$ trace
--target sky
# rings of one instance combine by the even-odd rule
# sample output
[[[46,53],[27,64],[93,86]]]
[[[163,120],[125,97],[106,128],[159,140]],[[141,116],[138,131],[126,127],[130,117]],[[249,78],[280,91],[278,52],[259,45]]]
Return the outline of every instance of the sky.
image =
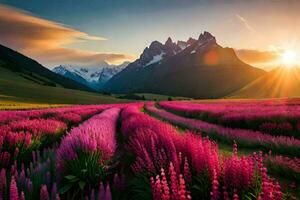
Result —
[[[238,56],[245,62],[268,70],[275,66],[281,65],[281,54],[288,50],[300,55],[300,2],[296,0],[90,0],[86,1],[78,0],[0,0],[0,43],[23,53],[37,60],[46,66],[51,67],[61,64],[94,65],[104,60],[113,64],[119,64],[127,60],[131,61],[139,57],[145,47],[155,40],[163,42],[170,36],[174,41],[181,40],[186,40],[190,37],[197,38],[203,30],[213,34],[221,46],[234,48]]]

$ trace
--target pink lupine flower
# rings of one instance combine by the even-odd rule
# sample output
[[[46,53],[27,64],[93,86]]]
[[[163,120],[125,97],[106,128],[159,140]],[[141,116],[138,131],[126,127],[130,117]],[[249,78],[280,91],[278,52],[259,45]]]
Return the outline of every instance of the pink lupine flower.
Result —
[[[226,186],[223,186],[223,199],[226,200],[230,200],[229,195],[227,191]]]
[[[10,185],[9,195],[9,199],[12,200],[19,200],[19,197],[17,185],[14,177],[12,177]]]
[[[237,149],[237,145],[235,141],[234,140],[233,149],[233,155],[237,157],[238,156]]]
[[[103,200],[112,200],[111,192],[109,184],[108,184],[106,188],[105,195],[105,199]]]
[[[216,171],[214,169],[212,184],[211,199],[212,200],[218,200],[219,198],[219,190],[218,192],[219,183],[217,177]]]
[[[50,200],[49,195],[47,188],[47,186],[46,185],[42,185],[42,186],[40,190],[40,200]]]
[[[105,193],[106,193],[103,183],[101,182],[99,186],[98,197],[98,199],[104,199],[105,197]]]
[[[33,184],[31,180],[27,179],[28,180],[26,184],[26,189],[27,187],[28,192],[32,192],[33,190]]]
[[[119,108],[113,108],[105,111],[100,114],[93,117],[76,128],[72,129],[68,135],[63,139],[57,151],[57,169],[60,174],[64,169],[64,163],[68,161],[77,159],[79,155],[77,153],[79,149],[87,153],[92,153],[97,152],[101,153],[101,160],[99,160],[99,164],[105,164],[113,155],[116,148],[116,140],[115,136],[116,132],[116,125],[118,117],[120,110]]]
[[[275,200],[281,200],[282,199],[282,195],[281,188],[278,182],[275,183],[274,191],[275,189],[274,194]]]
[[[233,200],[239,200],[239,198],[238,193],[237,195],[235,190],[234,192],[233,196]]]
[[[17,147],[15,150],[14,154],[14,158],[16,158],[18,156],[19,152],[19,148]]]
[[[171,161],[169,168],[170,180],[172,194],[171,198],[172,196],[172,199],[176,199],[178,196],[178,186],[179,188],[178,182],[177,175],[173,165]]]
[[[19,179],[18,179],[21,184],[24,185],[25,185],[26,181],[26,176],[25,171],[23,168],[20,174]]]
[[[159,200],[161,199],[162,191],[162,187],[160,179],[158,175],[157,174],[155,184],[155,188],[153,192],[154,193],[153,195],[153,199],[155,200]]]
[[[20,200],[25,200],[25,195],[23,191],[22,191],[20,195],[20,199],[19,197]]]
[[[186,189],[185,181],[183,177],[184,176],[180,174],[178,179],[177,177],[175,169],[174,171],[174,167],[171,162],[169,168],[169,173],[170,177],[171,178],[167,179],[164,169],[161,169],[161,179],[159,175],[156,176],[156,180],[155,181],[153,177],[150,178],[153,197],[154,200],[170,199],[171,200],[183,200],[190,199],[189,193]],[[171,186],[171,190],[170,191],[169,185]],[[168,180],[170,180],[170,183],[168,183]]]
[[[235,156],[233,156],[223,160],[224,182],[225,183],[227,187],[237,188],[241,188],[245,189],[249,188],[252,182],[254,167],[253,161],[251,157],[243,157],[239,158]]]
[[[29,147],[29,146],[31,142],[31,134],[25,134],[24,142],[24,146],[25,148]]]
[[[166,177],[165,173],[163,168],[161,169],[162,185],[163,192],[162,195],[162,200],[166,200],[170,199],[170,193],[169,188]]]
[[[3,197],[5,191],[6,185],[6,171],[5,169],[1,169],[0,176],[0,200],[3,200],[4,199],[4,195]]]
[[[186,188],[185,182],[182,175],[180,173],[179,178],[179,188],[178,192],[179,198],[181,200],[185,200],[190,199],[190,196],[189,196],[187,191]]]
[[[99,187],[98,198],[98,199],[105,200],[110,200],[112,199],[111,192],[109,184],[107,184],[106,189],[104,186],[102,182],[101,182]]]
[[[183,174],[186,181],[186,182],[190,182],[191,180],[191,174],[188,161],[187,158],[188,157],[185,157],[184,168],[184,173]]]

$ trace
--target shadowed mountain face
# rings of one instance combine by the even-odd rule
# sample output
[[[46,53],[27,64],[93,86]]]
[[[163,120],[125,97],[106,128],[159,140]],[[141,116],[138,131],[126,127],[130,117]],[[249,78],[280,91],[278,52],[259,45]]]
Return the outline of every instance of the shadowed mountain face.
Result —
[[[84,85],[70,79],[57,74],[44,67],[36,61],[25,56],[4,46],[0,45],[0,67],[8,69],[11,71],[16,72],[21,76],[36,83],[43,85],[52,86],[59,86],[70,89],[82,90],[89,91],[93,91],[92,89]]]
[[[258,79],[254,81],[240,90],[229,96],[232,98],[282,98],[287,97],[291,98],[300,96],[300,68],[276,68]]]
[[[165,44],[156,41],[152,42],[150,46],[146,48],[139,58],[134,62],[130,64],[122,71],[113,77],[105,84],[104,89],[109,92],[118,93],[130,93],[145,92],[176,96],[183,96],[197,98],[216,98],[225,96],[243,87],[252,81],[263,75],[264,71],[253,67],[242,62],[236,55],[233,49],[229,48],[224,48],[218,45],[215,38],[209,32],[204,32],[197,40],[190,38],[187,42],[179,41],[175,44],[169,37]]]

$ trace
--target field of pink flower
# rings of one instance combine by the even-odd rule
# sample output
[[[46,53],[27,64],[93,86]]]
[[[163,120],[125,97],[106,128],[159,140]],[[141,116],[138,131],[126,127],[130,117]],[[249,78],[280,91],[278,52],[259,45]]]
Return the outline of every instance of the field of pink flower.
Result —
[[[201,113],[197,106],[188,102],[162,102],[158,105],[152,102],[142,103],[116,104],[81,106],[23,111],[6,111],[0,112],[0,200],[29,200],[33,199],[48,200],[71,199],[106,200],[115,199],[162,200],[209,199],[213,200],[246,199],[276,200],[297,198],[297,194],[285,189],[286,181],[282,183],[282,177],[288,178],[290,188],[298,186],[300,179],[299,161],[300,141],[288,135],[273,135],[271,131],[259,131],[248,128],[222,126],[222,124],[193,118],[182,113]],[[251,154],[238,156],[238,147],[248,148],[252,150]],[[232,150],[229,155],[224,155],[219,144],[231,146]],[[242,110],[242,103],[249,107],[253,104],[244,102],[237,105],[236,112],[251,112]],[[218,109],[213,116],[217,119],[222,117]],[[297,120],[295,114],[288,121],[293,124]],[[297,102],[293,101],[285,105],[297,107]],[[263,108],[272,102],[261,102]],[[283,103],[279,102],[271,105],[281,107]],[[265,123],[276,123],[265,119]],[[212,105],[208,105],[211,109],[215,109]],[[234,105],[230,107],[233,113]],[[264,125],[267,130],[269,125]]]

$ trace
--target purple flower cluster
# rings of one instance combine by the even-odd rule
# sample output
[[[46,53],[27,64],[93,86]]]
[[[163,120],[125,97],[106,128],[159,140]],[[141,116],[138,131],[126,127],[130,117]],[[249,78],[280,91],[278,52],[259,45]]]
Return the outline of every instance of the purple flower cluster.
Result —
[[[300,140],[296,139],[292,137],[278,136],[274,136],[262,133],[258,131],[254,131],[242,129],[235,129],[224,127],[219,125],[206,122],[200,120],[185,118],[155,107],[154,103],[146,103],[146,109],[150,112],[160,117],[170,121],[179,125],[183,125],[189,128],[198,130],[203,131],[209,134],[213,133],[224,138],[227,138],[231,140],[241,141],[250,144],[256,145],[258,144],[263,146],[268,145],[272,150],[272,146],[277,148],[278,147],[290,147],[294,149],[300,149]]]
[[[116,147],[116,125],[120,110],[119,108],[112,108],[102,112],[102,113],[97,115],[86,121],[78,127],[72,129],[68,135],[63,139],[57,151],[57,168],[59,172],[63,171],[65,163],[66,162],[77,159],[79,151],[87,153],[93,153],[97,152],[101,153],[101,160],[99,160],[99,164],[103,164],[107,162],[113,155],[115,151]]]
[[[67,129],[69,124],[77,124],[86,118],[100,112],[105,109],[113,106],[111,105],[94,105],[90,106],[78,106],[59,108],[55,108],[38,110],[16,111],[6,111],[0,112],[0,166],[6,166],[14,160],[20,151],[24,151],[28,148],[33,150],[38,149],[43,142],[49,142],[61,136]]]
[[[189,189],[186,189],[186,184],[193,185],[193,177],[203,176],[207,171],[210,181],[206,183],[212,187],[211,191],[206,191],[211,193],[211,199],[220,199],[223,194],[225,199],[236,199],[245,192],[250,191],[256,184],[257,179],[255,174],[259,173],[259,166],[264,167],[258,158],[257,160],[251,156],[239,158],[237,156],[237,150],[235,145],[233,157],[225,158],[220,157],[218,151],[218,146],[209,140],[188,132],[182,134],[175,128],[170,125],[155,119],[145,114],[141,113],[139,107],[127,107],[122,114],[122,132],[128,140],[127,150],[135,155],[135,161],[132,165],[132,169],[135,174],[140,174],[142,173],[151,174],[151,184],[154,199],[190,199]],[[280,188],[266,188],[263,191],[280,193]],[[269,183],[275,185],[273,181],[269,179],[266,174],[259,174],[265,177],[265,184]],[[169,177],[167,178],[165,170],[169,169]],[[260,194],[261,199],[269,199],[262,194]],[[154,104],[147,104],[148,107]]]
[[[189,116],[195,116],[199,117],[206,116],[202,118],[211,119],[220,124],[232,127],[240,128],[244,126],[250,126],[247,128],[258,130],[262,130],[258,127],[261,125],[266,128],[270,126],[270,129],[262,129],[268,132],[272,132],[274,129],[273,125],[280,121],[276,128],[277,129],[286,131],[290,131],[294,130],[298,132],[297,125],[299,123],[300,115],[300,105],[299,100],[272,100],[256,101],[252,100],[244,101],[231,101],[227,100],[207,103],[178,102],[160,102],[159,105],[164,108],[173,111]]]
[[[12,166],[10,170],[2,168],[0,174],[0,200],[6,199],[15,200],[35,199],[38,198],[42,200],[60,199],[56,186],[55,179],[53,179],[55,173],[50,169],[54,161],[51,155],[55,154],[55,149],[45,149],[42,154],[39,151],[33,152],[32,151],[34,160],[30,163],[29,167],[25,167],[23,162],[19,167],[16,161]],[[34,193],[37,191],[41,192],[38,194]],[[7,195],[6,191],[9,191]]]

